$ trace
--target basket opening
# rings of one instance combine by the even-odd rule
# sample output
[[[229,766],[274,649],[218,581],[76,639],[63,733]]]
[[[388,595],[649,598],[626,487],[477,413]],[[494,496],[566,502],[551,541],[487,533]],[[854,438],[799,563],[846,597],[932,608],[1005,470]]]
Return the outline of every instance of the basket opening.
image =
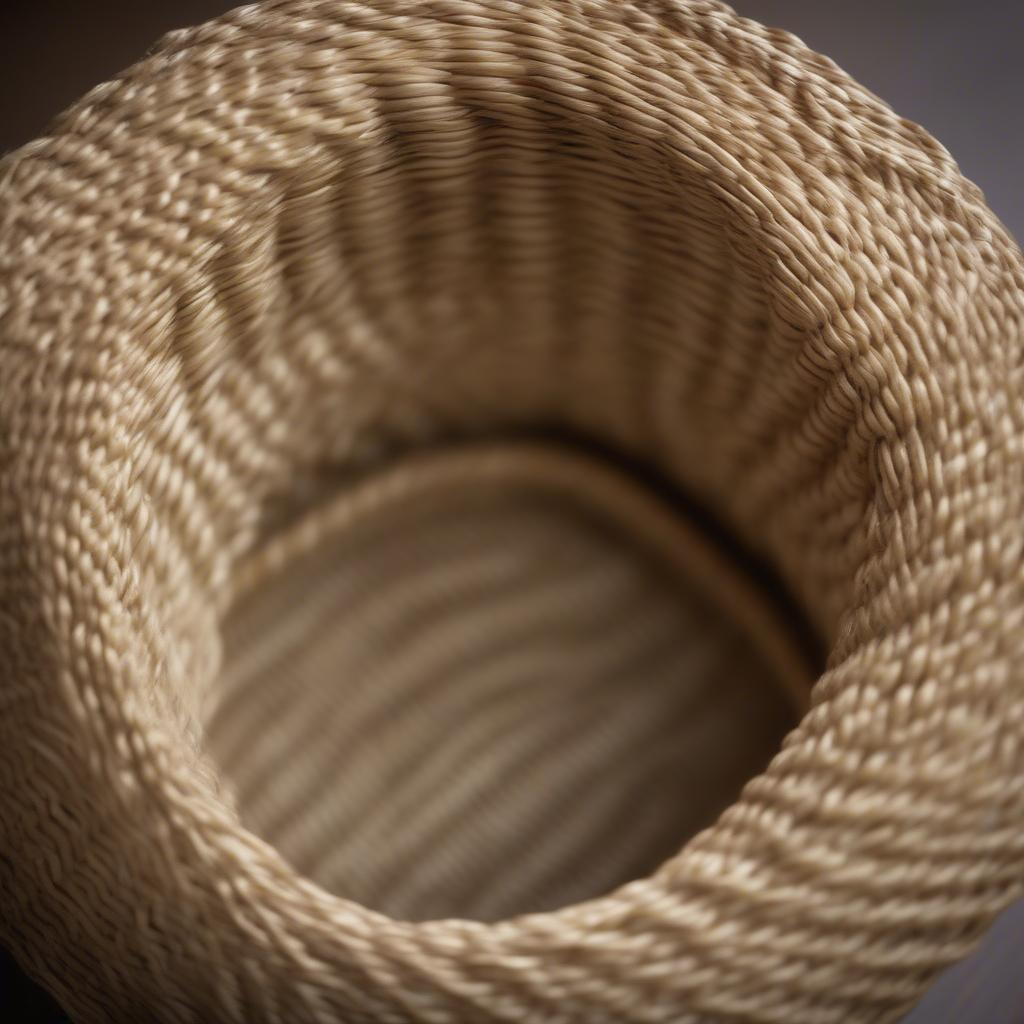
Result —
[[[694,656],[682,638],[710,638],[737,660],[744,645],[723,639],[729,616],[695,625],[706,580],[681,573],[660,591],[621,544],[588,540],[554,509],[514,532],[507,509],[487,529],[506,523],[508,552],[546,531],[621,589],[601,603],[572,605],[571,632],[602,642],[521,645],[539,664],[518,670],[533,686],[493,683],[538,703],[508,708],[478,679],[508,672],[506,655],[480,652],[481,668],[451,671],[452,700],[485,706],[467,716],[492,731],[514,713],[529,719],[509,744],[578,726],[569,708],[605,706],[623,732],[580,729],[575,771],[545,788],[551,803],[532,804],[531,774],[489,752],[492,768],[470,773],[471,755],[457,745],[460,718],[439,703],[418,741],[467,787],[497,775],[503,787],[491,803],[516,804],[540,865],[514,889],[494,884],[492,868],[508,824],[456,811],[484,840],[460,860],[443,844],[428,872],[423,832],[444,803],[388,796],[402,777],[425,786],[432,775],[409,758],[342,769],[347,729],[386,691],[381,672],[398,692],[419,677],[400,661],[402,641],[370,642],[374,630],[396,637],[409,625],[393,619],[405,599],[393,564],[379,585],[396,596],[367,627],[333,590],[336,579],[372,578],[366,558],[313,559],[308,597],[276,610],[259,630],[230,615],[247,565],[325,507],[340,486],[418,453],[533,432],[586,439],[695,497],[743,545],[772,566],[827,647],[840,633],[870,529],[872,433],[858,428],[874,410],[871,386],[828,367],[817,341],[844,295],[834,280],[820,287],[780,226],[786,214],[732,179],[728,189],[684,128],[636,118],[610,96],[584,117],[544,81],[527,82],[524,103],[508,105],[508,83],[454,69],[435,107],[405,104],[401,93],[359,106],[329,140],[311,139],[301,159],[260,151],[260,184],[241,202],[222,196],[216,235],[144,309],[140,332],[165,344],[125,355],[128,383],[115,395],[127,436],[153,439],[113,471],[126,490],[139,479],[151,496],[132,562],[153,567],[143,579],[155,706],[187,732],[175,755],[193,777],[204,702],[224,702],[210,726],[210,749],[237,790],[241,820],[324,886],[405,917],[458,913],[486,917],[569,902],[649,870],[713,817],[776,748],[787,718],[780,710],[722,716],[713,757],[678,737],[703,731],[687,685],[664,691],[667,667]],[[743,750],[751,761],[726,763],[699,810],[651,809],[645,827],[619,835],[615,809],[676,799],[671,779],[694,778],[723,751]],[[427,589],[420,630],[487,635],[486,603],[446,602],[414,546],[405,557]],[[772,691],[753,655],[727,686],[723,664],[692,674],[710,692]],[[284,643],[307,627],[315,636],[287,654],[245,657],[246,636]],[[269,696],[243,713],[224,695],[247,670]],[[642,629],[665,630],[632,654],[643,673],[613,673],[615,645],[635,643]],[[374,838],[394,814],[422,816],[408,843]],[[636,590],[654,609],[631,633],[632,616],[611,613]],[[586,772],[604,810],[571,795]],[[573,671],[577,687],[545,688],[536,680]],[[564,822],[554,852],[536,842],[555,821]],[[465,563],[474,586],[484,587],[487,558]],[[637,772],[611,785],[628,747]],[[337,614],[307,624],[303,608],[332,608]],[[413,856],[421,883],[396,883]],[[167,436],[181,437],[182,460],[164,451]],[[627,702],[626,679],[651,695]],[[383,551],[415,540],[398,534],[377,546]],[[350,791],[356,809],[323,795]],[[544,575],[521,586],[543,597]],[[589,656],[600,658],[593,678],[582,671]],[[224,828],[234,828],[233,808],[223,804]]]
[[[579,118],[538,93],[536,106],[507,111],[489,85],[484,96],[454,90],[452,104],[408,115],[400,103],[361,112],[369,121],[273,181],[180,294],[169,324],[197,423],[221,439],[235,488],[219,486],[222,572],[213,603],[228,608],[239,564],[321,507],[340,483],[415,452],[537,429],[590,438],[696,495],[741,542],[771,563],[827,644],[836,636],[862,550],[869,443],[851,428],[858,400],[841,381],[824,389],[812,342],[833,297],[795,281],[766,224],[742,196],[724,193],[699,156],[643,126],[626,138],[611,128],[616,117]],[[574,607],[568,633],[602,640],[567,642],[522,640],[534,664],[508,667],[509,654],[481,647],[473,672],[461,661],[445,674],[449,703],[415,700],[387,726],[410,753],[371,752],[362,715],[439,671],[433,650],[423,656],[423,677],[404,663],[398,562],[381,569],[387,602],[369,605],[331,581],[374,578],[368,555],[314,563],[309,598],[275,610],[260,628],[228,624],[228,675],[242,677],[239,635],[294,644],[250,666],[267,697],[242,714],[230,699],[211,727],[211,747],[238,788],[241,818],[325,887],[402,917],[491,916],[563,904],[646,872],[714,816],[778,746],[785,709],[721,713],[771,689],[752,654],[735,673],[687,644],[696,635],[742,661],[725,621],[699,620],[700,586],[685,580],[659,590],[617,545],[585,540],[553,511],[517,532],[507,509],[479,529],[507,530],[507,556],[546,531],[554,551],[581,546],[580,561],[618,580],[619,595]],[[412,545],[405,558],[424,591],[416,635],[488,635],[487,601],[446,600],[426,569],[427,538],[378,541],[380,551]],[[631,587],[652,604],[650,649],[632,651],[642,673],[612,672],[615,660],[644,630],[611,613],[616,601],[631,604]],[[539,787],[534,774],[554,758],[541,752],[520,769],[528,744],[578,728],[564,774]],[[493,872],[511,837],[536,847],[537,867],[514,887],[500,885]],[[580,708],[604,708],[622,731],[578,726]],[[696,780],[723,751],[735,751],[691,792],[694,805],[678,799],[678,779]],[[465,563],[470,594],[497,570],[483,557]],[[507,748],[478,739],[519,714],[527,724],[508,730]],[[642,828],[618,830],[616,815],[639,806],[649,818]],[[509,588],[539,595],[531,615],[553,584],[542,575]],[[415,760],[420,749],[452,772],[426,794],[436,770]],[[687,703],[714,693],[713,729]],[[713,756],[685,737],[719,731]],[[686,659],[711,659],[681,687]],[[547,688],[538,680],[572,671],[575,682]],[[490,824],[479,802],[491,807],[517,805]],[[439,795],[456,781],[464,786],[449,808]],[[603,651],[593,678],[584,670],[590,650]],[[400,839],[394,815],[420,822]],[[244,464],[232,454],[235,436],[245,438]],[[628,702],[627,681],[649,695]],[[325,618],[304,622],[322,602]],[[461,737],[463,716],[477,724]]]
[[[764,767],[796,713],[784,689],[802,669],[782,662],[730,614],[764,614],[756,587],[727,588],[734,572],[709,541],[631,479],[574,452],[535,445],[500,445],[434,455],[345,491],[271,542],[251,565],[245,594],[227,620],[225,666],[209,713],[208,747],[229,783],[243,821],[308,876],[328,889],[395,917],[496,919],[577,902],[652,871],[735,798],[742,783]]]

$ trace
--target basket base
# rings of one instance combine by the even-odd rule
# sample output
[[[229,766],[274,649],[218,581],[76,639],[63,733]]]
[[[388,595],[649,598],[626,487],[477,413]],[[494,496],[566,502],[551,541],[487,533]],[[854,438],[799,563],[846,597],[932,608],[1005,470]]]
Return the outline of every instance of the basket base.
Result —
[[[743,783],[763,768],[797,714],[786,686],[800,690],[783,624],[696,530],[638,483],[589,456],[535,445],[504,445],[431,455],[346,490],[272,540],[253,560],[225,628],[226,663],[208,713],[207,746],[233,790],[242,820],[321,886],[398,918],[466,917],[486,920],[554,908],[599,894],[649,872],[733,801]]]

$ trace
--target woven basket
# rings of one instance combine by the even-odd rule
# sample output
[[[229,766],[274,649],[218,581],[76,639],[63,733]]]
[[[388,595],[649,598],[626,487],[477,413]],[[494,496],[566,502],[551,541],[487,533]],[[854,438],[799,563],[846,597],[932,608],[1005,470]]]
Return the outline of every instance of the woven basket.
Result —
[[[896,1020],[944,966],[963,956],[1024,883],[1024,275],[1020,253],[942,147],[797,41],[703,0],[286,0],[247,7],[165,42],[0,167],[0,940],[79,1022],[855,1022]]]

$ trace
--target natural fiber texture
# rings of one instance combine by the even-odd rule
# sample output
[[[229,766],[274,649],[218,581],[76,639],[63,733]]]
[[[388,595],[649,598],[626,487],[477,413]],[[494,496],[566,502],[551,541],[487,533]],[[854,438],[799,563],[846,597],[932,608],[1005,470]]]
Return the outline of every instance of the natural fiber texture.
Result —
[[[289,0],[250,7],[172,38],[0,167],[0,937],[79,1021],[746,1022],[893,1021],[1024,887],[1024,275],[1020,253],[942,148],[798,42],[705,1]],[[782,748],[714,823],[683,844],[770,755],[804,671],[789,617],[685,515],[684,490],[778,574],[828,648],[828,667]]]

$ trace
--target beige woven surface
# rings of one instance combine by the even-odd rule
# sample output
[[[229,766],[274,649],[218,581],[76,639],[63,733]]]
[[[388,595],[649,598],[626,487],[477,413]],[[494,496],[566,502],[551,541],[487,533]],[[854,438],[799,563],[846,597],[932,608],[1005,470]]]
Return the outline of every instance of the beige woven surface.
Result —
[[[1022,256],[941,147],[789,36],[764,30],[711,2],[292,1],[254,6],[170,39],[119,80],[99,88],[0,172],[0,938],[80,1021],[893,1021],[1024,887],[1024,550],[1024,369]],[[693,495],[779,574],[830,649],[808,711],[768,766],[715,822],[654,867],[776,743],[794,642],[763,596],[642,486],[580,456],[509,447],[494,472],[444,478],[469,441],[523,433],[582,437]],[[743,748],[709,777],[706,807],[693,794],[701,741]],[[345,728],[390,746],[342,758]],[[385,493],[354,525],[338,512]],[[702,725],[687,702],[715,694]],[[421,465],[438,484],[405,490]],[[529,781],[543,747],[544,784]]]

